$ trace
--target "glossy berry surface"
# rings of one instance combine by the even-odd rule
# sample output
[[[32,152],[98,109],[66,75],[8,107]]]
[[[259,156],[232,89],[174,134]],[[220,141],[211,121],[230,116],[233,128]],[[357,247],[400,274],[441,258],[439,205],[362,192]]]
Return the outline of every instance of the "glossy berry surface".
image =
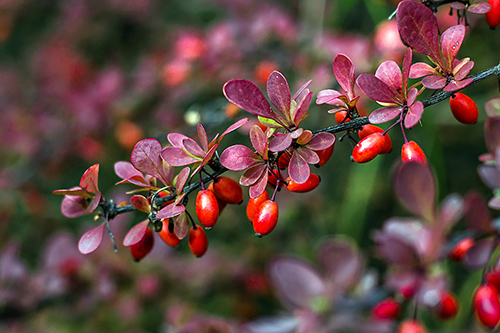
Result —
[[[198,226],[192,226],[189,232],[188,239],[188,244],[191,251],[196,257],[200,257],[204,255],[208,248],[208,240],[204,229]]]
[[[152,229],[148,227],[142,239],[138,242],[137,243],[130,246],[130,250],[133,257],[135,261],[139,261],[145,257],[152,249],[154,244],[154,237]]]
[[[466,124],[475,124],[478,119],[478,108],[475,102],[471,98],[464,94],[460,93],[456,93],[451,96],[449,102],[452,113],[457,120],[461,123]]]
[[[455,317],[458,312],[459,304],[457,299],[455,295],[450,292],[446,291],[441,294],[440,297],[439,303],[436,309],[436,315],[441,319],[449,319]]]
[[[180,243],[181,241],[174,232],[170,232],[168,227],[169,223],[168,219],[163,219],[162,222],[162,229],[159,233],[159,235],[164,242],[168,245],[172,247],[177,247]]]
[[[314,190],[319,184],[321,180],[319,176],[315,174],[311,173],[309,177],[304,183],[300,184],[294,181],[289,177],[285,180],[287,189],[292,192],[304,193],[307,192]]]
[[[488,0],[488,4],[490,4],[491,8],[491,10],[485,14],[485,18],[487,23],[490,27],[492,29],[496,28],[500,23],[500,0]]]
[[[423,165],[427,165],[427,160],[425,155],[423,151],[417,143],[413,141],[410,141],[404,144],[403,144],[401,152],[401,158],[403,163],[414,162],[415,162],[419,163]]]
[[[487,284],[491,286],[496,288],[497,292],[499,292],[500,294],[500,269],[497,268],[485,274],[485,280]]]
[[[277,184],[278,180],[275,174],[278,175],[279,173],[280,181],[279,188],[283,188],[282,187],[284,184],[284,180],[282,177],[281,173],[277,170],[273,170],[273,172],[268,171],[268,186],[275,188]]]
[[[349,122],[350,120],[351,119],[347,118],[347,111],[340,111],[335,113],[335,119],[338,124]]]
[[[467,237],[458,242],[453,248],[449,251],[448,256],[451,260],[458,262],[462,261],[464,257],[470,249],[474,246],[475,242],[473,238],[471,237]]]
[[[222,212],[227,205],[227,203],[217,197],[217,195],[215,196],[218,204],[219,212],[219,216],[220,216]],[[214,192],[214,196],[215,194],[213,185],[213,181],[209,186],[208,189],[213,192]]]
[[[399,315],[400,311],[400,306],[399,302],[397,302],[395,298],[389,297],[379,302],[373,307],[372,312],[372,317],[377,320],[390,320],[395,319]]]
[[[358,132],[359,138],[362,139],[373,133],[380,133],[384,131],[383,129],[377,126],[369,124],[362,126],[362,128]],[[384,137],[385,137],[385,142],[381,152],[381,154],[385,154],[389,153],[392,149],[392,141],[389,135],[389,134],[386,133]]]
[[[427,333],[427,331],[423,325],[418,321],[409,319],[408,319],[404,321],[403,321],[398,328],[397,333]]]
[[[320,160],[317,164],[316,166],[323,166],[330,158],[331,157],[334,150],[334,144],[331,145],[331,146],[325,149],[317,151],[316,152]]]
[[[238,204],[242,203],[243,199],[243,192],[241,187],[239,183],[235,180],[231,178],[222,176],[217,178],[212,182],[215,196],[222,201],[228,204]]]
[[[216,197],[213,192],[208,189],[198,192],[196,200],[196,214],[200,222],[204,227],[208,228],[212,228],[216,224],[219,214],[219,208]]]
[[[246,210],[247,217],[251,223],[252,221],[253,223],[253,218],[258,207],[265,201],[269,199],[269,196],[266,190],[259,197],[255,198],[250,198],[248,202]]]
[[[372,160],[379,154],[380,154],[385,143],[385,137],[380,133],[374,133],[365,137],[357,143],[353,150],[352,155],[353,161],[359,163],[364,163],[368,162]]]
[[[268,234],[273,231],[276,226],[278,219],[278,206],[276,202],[270,200],[266,200],[258,207],[254,215],[252,223],[255,232],[258,237],[264,236]]]
[[[495,287],[487,284],[478,287],[475,292],[473,298],[473,303],[474,311],[476,315],[478,320],[485,326],[491,329],[497,326],[500,320],[500,304],[498,292]]]

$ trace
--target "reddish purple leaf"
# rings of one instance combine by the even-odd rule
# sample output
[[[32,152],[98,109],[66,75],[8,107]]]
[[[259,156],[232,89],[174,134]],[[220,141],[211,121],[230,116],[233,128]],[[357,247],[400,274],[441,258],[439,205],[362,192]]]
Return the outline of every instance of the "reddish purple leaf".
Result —
[[[260,162],[261,160],[251,149],[243,145],[234,145],[224,150],[220,157],[220,161],[222,165],[230,170],[235,171],[241,171],[246,169]]]
[[[304,183],[309,178],[310,174],[310,170],[309,165],[305,159],[294,151],[292,154],[288,167],[288,172],[291,179],[296,182],[300,184]]]
[[[428,167],[418,163],[409,162],[400,165],[395,174],[394,188],[398,198],[405,207],[410,211],[424,218],[429,222],[435,221],[436,189],[435,180],[431,171]]]
[[[496,97],[489,99],[485,104],[485,110],[488,117],[500,117],[500,97]],[[500,127],[498,132],[500,136]]]
[[[494,153],[497,148],[500,144],[500,118],[493,117],[487,119],[484,126],[485,138],[487,148],[490,153]],[[498,103],[500,104],[500,97]]]
[[[399,3],[396,16],[397,20],[398,30],[402,39],[412,48],[417,51],[430,57],[439,64],[442,64],[439,48],[439,37],[437,20],[431,10],[421,3],[410,0],[406,0]]]
[[[249,134],[252,145],[257,152],[259,154],[263,157],[265,157],[266,153],[267,145],[267,137],[263,131],[258,125],[254,125],[250,130]]]
[[[309,91],[308,87],[312,81],[313,80],[309,80],[297,90],[297,92],[293,95],[292,100],[293,100],[297,101],[300,97],[301,96],[305,94],[309,93]]]
[[[344,90],[351,99],[354,97],[354,87],[355,71],[355,67],[350,58],[343,54],[338,54],[335,58],[333,64],[333,71],[336,79],[339,84]]]
[[[278,152],[283,151],[290,147],[292,143],[292,139],[290,135],[290,133],[277,133],[274,138],[270,140],[268,149],[273,152]]]
[[[466,195],[465,200],[465,219],[468,227],[472,230],[476,231],[480,233],[485,233],[493,231],[494,229],[492,225],[491,218],[484,200],[480,194],[476,192],[471,192]]]
[[[220,137],[218,141],[219,142],[221,141],[224,136],[234,131],[242,126],[248,122],[250,120],[247,118],[243,118],[233,124],[224,131]]]
[[[290,137],[293,139],[296,139],[300,137],[304,132],[305,131],[301,128],[299,128],[290,133]],[[308,133],[311,133],[309,130]]]
[[[500,170],[497,169],[495,165],[491,164],[484,164],[479,166],[478,167],[478,174],[481,179],[487,187],[494,190],[495,189],[499,189],[500,187]]]
[[[451,229],[458,221],[462,217],[464,208],[463,210],[464,201],[459,194],[451,194],[445,198],[441,206],[439,217],[439,225],[441,229],[446,231]]]
[[[402,76],[403,81],[402,85],[404,90],[407,90],[408,83],[408,79],[410,74],[410,70],[412,62],[412,52],[411,48],[408,48],[405,54],[403,59]]]
[[[488,207],[492,209],[499,210],[500,210],[500,197],[496,196],[493,196],[488,202]]]
[[[151,212],[150,205],[148,201],[144,196],[140,195],[135,195],[131,197],[130,201],[132,205],[133,206],[138,210],[146,213],[150,213]]]
[[[330,89],[326,89],[321,91],[317,94],[316,104],[325,104],[323,103],[330,104],[334,99],[337,103],[338,99],[338,97],[344,95],[339,92],[335,90]],[[336,105],[338,104],[333,104]]]
[[[424,107],[422,102],[419,101],[415,103],[409,108],[407,113],[405,117],[404,124],[406,128],[410,128],[416,125],[420,120],[424,110]]]
[[[114,166],[115,174],[119,177],[123,179],[128,179],[133,177],[137,177],[144,178],[141,172],[136,169],[130,162],[123,161],[119,161],[114,164]]]
[[[309,143],[312,138],[312,132],[308,130],[304,131],[301,129],[299,129],[291,133],[291,137],[294,138],[294,134],[300,131],[300,135],[297,138],[297,143],[301,145],[304,145]]]
[[[399,101],[395,104],[401,105],[403,101],[402,98],[403,90],[403,83],[401,70],[396,62],[392,61],[385,61],[379,65],[376,71],[375,76],[383,82],[392,91],[392,95]]]
[[[198,162],[200,161],[200,158],[192,156],[185,151],[184,148],[172,147],[165,147],[161,153],[161,157],[169,164],[173,166],[183,166]]]
[[[443,91],[450,92],[456,91],[460,90],[464,88],[473,82],[473,79],[471,78],[467,79],[466,79],[459,81],[453,80],[447,85],[443,88]]]
[[[198,124],[197,129],[198,138],[200,142],[201,146],[204,151],[206,151],[209,149],[208,146],[208,138],[205,130],[202,124]]]
[[[174,232],[176,236],[180,239],[182,239],[186,237],[190,229],[190,224],[187,215],[188,214],[182,213],[175,219],[174,226]]]
[[[288,119],[289,112],[290,108],[291,95],[289,87],[287,82],[285,78],[281,73],[277,71],[273,71],[268,78],[267,83],[267,92],[271,103],[275,106],[278,111]]]
[[[305,118],[312,99],[313,94],[314,93],[310,92],[308,94],[304,96],[304,98],[299,101],[297,107],[294,112],[291,113],[292,122],[297,126],[299,125],[301,121]]]
[[[80,187],[87,190],[89,192],[95,194],[99,193],[98,184],[98,180],[99,164],[95,164],[86,170],[80,181]]]
[[[66,189],[58,190],[53,191],[53,194],[58,195],[65,195],[82,197],[90,199],[94,197],[85,190],[80,187],[74,187],[70,189]]]
[[[441,37],[441,50],[443,57],[446,72],[451,74],[453,67],[453,63],[460,48],[462,43],[465,36],[465,26],[461,25],[457,25],[451,27],[444,31]]]
[[[437,75],[432,75],[424,78],[422,81],[423,86],[429,89],[436,90],[444,88],[447,82],[447,81],[446,77],[441,76]]]
[[[249,190],[249,194],[251,198],[257,198],[265,191],[268,181],[268,173],[266,172],[262,172],[261,176],[257,181],[257,182],[252,185]]]
[[[490,260],[494,249],[496,245],[496,241],[492,238],[477,241],[473,247],[466,253],[463,261],[464,265],[470,269],[480,269],[484,267],[488,264]]]
[[[360,279],[363,270],[364,262],[362,255],[359,252],[354,242],[345,238],[337,237],[322,245],[319,251],[320,255],[319,260],[328,273],[329,277],[328,281],[332,282],[336,289],[338,288],[342,290],[348,289],[356,286]]]
[[[370,123],[374,124],[378,124],[386,122],[391,120],[399,116],[403,109],[402,107],[398,106],[392,106],[390,107],[383,107],[378,109],[374,111],[369,115],[369,119]]]
[[[452,2],[454,3],[451,3],[450,7],[452,7],[454,9],[458,10],[462,10],[468,8],[465,5],[465,4],[457,2]]]
[[[411,267],[414,267],[418,265],[419,261],[415,251],[411,245],[407,244],[402,240],[392,235],[388,235],[381,232],[375,232],[374,238],[376,245],[377,254],[382,258],[389,264]]]
[[[174,133],[169,133],[167,136],[168,141],[172,144],[173,147],[179,148],[183,148],[183,140],[190,138],[182,134],[173,132]]]
[[[191,176],[191,177],[198,172],[199,169],[205,165],[209,164],[213,157],[218,147],[218,144],[215,144],[215,145],[211,147],[209,151],[206,153],[201,162],[199,167],[194,170]]]
[[[249,168],[244,172],[239,181],[242,186],[249,186],[255,184],[261,177],[262,173],[266,172],[267,168],[266,164],[262,163],[259,163]]]
[[[460,61],[455,61],[454,64],[453,73],[455,80],[459,81],[464,79],[467,76],[474,65],[474,62],[469,59],[471,58],[465,58]],[[471,81],[472,84],[472,79],[466,79]]]
[[[469,6],[468,8],[468,12],[476,14],[484,14],[490,11],[491,9],[491,5],[486,2],[478,2],[480,3],[475,3]]]
[[[326,288],[324,280],[316,270],[306,262],[295,258],[284,257],[273,260],[269,266],[269,273],[270,279],[278,296],[284,305],[291,308],[305,308],[309,306],[309,302],[314,298],[321,295],[325,292]]]
[[[78,246],[79,251],[83,254],[87,254],[92,252],[97,249],[101,242],[103,237],[103,233],[105,225],[103,222],[102,224],[86,232],[80,239]]]
[[[145,139],[138,142],[135,146],[132,152],[131,157],[131,162],[136,169],[146,174],[151,175],[167,183],[162,174],[163,166],[163,161],[160,156],[162,149],[161,145],[158,140],[154,139]]]
[[[89,205],[88,204],[87,212],[90,213],[94,211],[97,207],[99,204],[101,200],[101,194],[99,191],[93,198]]]
[[[388,87],[385,83],[375,76],[371,74],[363,74],[359,75],[356,82],[359,88],[371,99],[379,102],[386,103],[400,104],[401,102],[400,95],[396,94],[395,91]]]
[[[192,139],[188,138],[186,139],[184,139],[182,143],[186,151],[190,154],[200,158],[205,155],[205,151]]]
[[[435,74],[435,70],[434,67],[433,67],[428,64],[420,62],[411,65],[410,71],[409,78],[414,79],[429,75]]]
[[[305,147],[309,149],[314,150],[316,151],[325,149],[329,147],[333,144],[335,143],[335,137],[333,134],[324,132],[323,133],[319,133],[312,137],[312,138]]]
[[[189,167],[186,167],[182,169],[177,176],[176,181],[176,190],[178,194],[181,193],[184,187],[189,176],[190,171]]]
[[[70,218],[75,218],[84,215],[88,213],[88,206],[84,197],[78,196],[65,195],[62,201],[61,207],[61,211],[64,216]]]
[[[306,149],[308,148],[304,148],[298,147],[300,148],[295,149],[295,154],[297,154],[301,156],[308,164],[315,164],[319,163],[319,158],[317,154],[317,153],[312,150]]]
[[[181,205],[177,205],[175,201],[174,203],[170,204],[163,208],[158,212],[156,216],[161,219],[166,218],[171,218],[179,215],[185,211],[185,206]]]
[[[149,221],[148,219],[137,224],[129,230],[129,231],[126,235],[123,241],[123,245],[126,246],[131,246],[139,242],[144,236],[148,227]]]
[[[262,93],[256,85],[249,81],[241,79],[234,79],[229,81],[224,85],[223,90],[224,94],[229,101],[242,109],[255,115],[273,119],[275,118],[270,105]]]

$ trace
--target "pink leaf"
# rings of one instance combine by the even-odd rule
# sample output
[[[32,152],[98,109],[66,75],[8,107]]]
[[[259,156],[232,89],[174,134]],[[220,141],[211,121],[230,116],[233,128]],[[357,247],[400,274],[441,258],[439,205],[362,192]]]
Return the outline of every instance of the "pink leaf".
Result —
[[[492,238],[488,238],[483,240],[477,241],[473,247],[466,253],[463,261],[464,265],[470,269],[479,269],[485,267],[490,261],[492,253],[496,245],[496,241]]]
[[[92,252],[97,249],[101,242],[103,237],[103,231],[106,223],[102,223],[101,225],[90,230],[83,235],[80,239],[78,246],[79,251],[83,254],[87,254]]]
[[[446,197],[441,206],[439,217],[439,222],[441,229],[447,231],[454,227],[454,226],[463,215],[463,207],[464,201],[459,194],[451,194]]]
[[[223,90],[224,94],[229,101],[240,108],[257,116],[274,119],[274,113],[272,110],[270,105],[262,93],[256,85],[249,81],[241,79],[234,79],[229,81],[224,85]]]
[[[268,181],[268,174],[267,172],[263,172],[261,176],[257,181],[257,182],[252,185],[249,190],[249,194],[251,198],[257,198],[265,191]]]
[[[290,90],[287,82],[285,78],[281,73],[277,71],[273,71],[270,75],[267,81],[267,91],[269,98],[271,102],[285,118],[290,119],[289,115],[291,96]]]
[[[310,84],[312,81],[313,80],[309,80],[299,88],[295,94],[293,95],[292,100],[293,100],[297,101],[301,95],[306,94],[309,92],[309,89],[307,88]]]
[[[233,124],[225,130],[222,134],[219,139],[219,143],[221,141],[224,136],[246,124],[249,120],[248,118],[243,118]]]
[[[126,235],[123,241],[123,245],[126,246],[131,246],[139,242],[144,236],[148,227],[149,221],[150,220],[145,220],[132,227]]]
[[[490,153],[494,153],[497,148],[500,144],[500,118],[494,117],[488,118],[485,122],[484,130],[485,132],[485,139],[487,148]],[[500,108],[500,96],[498,102]]]
[[[190,138],[182,134],[173,132],[174,133],[169,133],[167,136],[168,141],[172,144],[173,147],[179,148],[183,148],[183,140]]]
[[[378,124],[386,122],[391,120],[397,117],[402,111],[402,107],[398,106],[394,106],[396,107],[386,107],[380,108],[374,111],[370,114],[369,119],[370,123],[374,124]]]
[[[292,143],[292,139],[290,135],[290,133],[277,133],[275,137],[270,140],[269,145],[269,150],[273,152],[277,152],[286,150]]]
[[[262,173],[266,172],[267,168],[268,167],[264,164],[257,164],[247,169],[243,174],[240,179],[239,183],[243,186],[249,186],[255,184],[261,177]]]
[[[182,213],[176,219],[174,223],[174,232],[176,236],[180,239],[182,239],[186,237],[190,229],[190,227],[187,215],[188,214]]]
[[[312,99],[313,93],[309,92],[299,103],[293,114],[291,114],[292,122],[296,125],[297,125],[303,120],[306,115]]]
[[[453,72],[455,80],[459,81],[460,80],[464,79],[473,67],[475,63],[468,58],[464,58],[459,62],[455,64],[454,65]],[[468,79],[471,80],[473,79]]]
[[[351,99],[354,95],[354,85],[355,71],[355,67],[350,58],[343,54],[338,54],[335,58],[333,64],[333,71],[336,79],[339,84],[344,90]]]
[[[496,167],[495,165],[491,164],[483,164],[479,166],[478,167],[478,174],[481,179],[487,187],[494,190],[500,188],[500,172]]]
[[[190,154],[200,158],[205,155],[205,151],[192,139],[188,138],[186,139],[184,139],[182,143],[186,151]]]
[[[267,146],[267,138],[265,134],[262,130],[258,125],[254,125],[250,130],[249,134],[252,145],[257,152],[259,154],[264,157],[265,155],[266,150]]]
[[[241,171],[246,169],[260,162],[261,160],[251,149],[243,145],[237,145],[226,148],[228,149],[224,150],[220,157],[220,161],[222,165],[230,170],[235,171]]]
[[[331,146],[335,141],[335,137],[333,134],[324,132],[323,133],[319,133],[312,137],[312,138],[306,146],[309,149],[314,150],[316,151],[325,149]]]
[[[412,65],[411,66],[410,71],[409,78],[414,79],[429,75],[431,75],[435,73],[435,69],[431,66],[425,63],[419,62]]]
[[[466,79],[459,81],[453,80],[447,85],[443,88],[443,91],[450,92],[456,91],[460,90],[464,88],[473,82],[473,79],[471,78],[467,79]]]
[[[421,3],[410,0],[406,0],[399,3],[396,16],[397,20],[398,30],[402,39],[413,49],[432,58],[437,63],[443,67],[439,50],[439,37],[437,20],[432,11],[427,7]]]
[[[99,191],[94,197],[88,206],[87,211],[89,213],[93,212],[96,209],[100,202],[101,198],[101,194]]]
[[[424,78],[422,81],[423,86],[429,89],[435,90],[444,88],[447,82],[447,81],[446,77],[436,75],[432,75]]]
[[[441,51],[443,56],[445,67],[446,72],[451,73],[453,66],[453,62],[462,44],[463,40],[465,36],[465,26],[461,25],[457,25],[451,27],[444,31],[441,37]]]
[[[310,170],[309,165],[305,159],[294,151],[290,159],[288,167],[288,172],[291,179],[296,182],[300,184],[304,183],[308,179],[310,174]]]
[[[299,128],[290,133],[290,137],[293,139],[298,139],[304,132],[305,131],[301,128]],[[311,134],[310,131],[309,133]]]
[[[385,61],[379,65],[375,74],[376,77],[386,84],[387,87],[391,90],[393,95],[398,100],[397,104],[400,105],[402,104],[403,83],[401,70],[397,64],[393,61]]]
[[[325,104],[323,103],[330,104],[334,100],[338,101],[337,99],[338,97],[344,95],[339,92],[335,90],[329,89],[328,89],[320,91],[317,95],[316,104]],[[334,104],[332,105],[336,105],[338,104]]]
[[[140,195],[135,195],[131,197],[130,201],[132,205],[133,206],[138,210],[146,213],[150,213],[151,212],[150,207],[150,205],[148,201],[144,196]]]
[[[450,7],[457,10],[462,10],[468,8],[463,4],[458,2],[455,2],[451,3]]]
[[[295,154],[297,154],[301,156],[308,164],[316,164],[320,161],[318,156],[317,153],[312,150],[310,150],[306,148],[298,148],[296,149],[295,150]]]
[[[489,99],[485,104],[485,110],[488,117],[500,117],[500,97],[496,97]]]
[[[176,189],[177,193],[181,193],[184,187],[189,176],[190,171],[189,167],[186,167],[182,169],[177,176],[176,183]]]
[[[114,164],[114,169],[117,176],[123,179],[129,179],[127,178],[137,177],[144,178],[141,172],[136,169],[135,168],[130,162],[123,161],[119,161]]]
[[[174,203],[170,204],[163,208],[158,212],[156,216],[161,219],[166,218],[171,218],[177,216],[181,214],[185,211],[185,206],[181,205],[176,205],[175,201]]]
[[[167,183],[162,174],[163,166],[163,162],[160,156],[162,149],[161,145],[158,140],[154,139],[145,139],[138,142],[135,146],[132,152],[131,157],[131,162],[136,169],[144,173],[155,177]]]
[[[205,165],[209,164],[213,157],[218,147],[218,144],[216,144],[210,148],[210,150],[206,153],[201,162],[200,167],[200,168],[204,166]],[[198,170],[197,170],[191,175],[193,176]]]
[[[385,83],[375,76],[371,74],[363,74],[359,75],[356,82],[359,88],[371,99],[379,102],[386,103],[400,104],[401,102],[400,95],[396,93],[393,89],[389,88]]]
[[[420,120],[424,110],[424,106],[423,106],[422,102],[418,101],[418,102],[414,103],[409,109],[405,117],[404,124],[406,128],[410,128],[416,125]]]
[[[61,211],[64,216],[70,218],[75,218],[87,214],[88,212],[87,210],[88,206],[85,198],[78,196],[65,195],[62,201],[61,207]]]
[[[80,187],[87,190],[88,192],[96,194],[99,193],[98,184],[98,180],[99,164],[95,164],[86,170],[86,171],[82,177],[80,183]]]
[[[206,151],[209,149],[208,146],[208,138],[205,130],[202,124],[198,124],[197,129],[198,138],[200,142],[201,146],[204,151]],[[200,154],[199,156],[201,156]]]
[[[493,231],[493,228],[490,215],[486,204],[482,196],[479,193],[473,192],[467,194],[465,198],[465,220],[469,228],[479,233],[487,233]]]
[[[173,166],[183,166],[198,162],[200,161],[200,158],[189,155],[183,148],[171,147],[165,147],[161,153],[161,157],[169,164]]]
[[[73,187],[75,188],[58,190],[53,191],[53,194],[58,195],[65,195],[82,197],[90,199],[94,197],[88,192],[80,187]]]
[[[410,211],[425,219],[430,222],[434,221],[435,215],[436,193],[435,179],[431,171],[428,167],[416,162],[411,162],[400,165],[395,174],[394,188],[398,198],[403,205]]]
[[[484,14],[490,11],[491,9],[491,7],[489,3],[485,2],[478,2],[480,3],[475,3],[469,6],[468,8],[468,12],[476,14]]]
[[[412,52],[411,48],[408,48],[403,59],[402,76],[403,80],[402,85],[404,90],[407,90],[409,74],[410,74],[410,70],[412,62]]]

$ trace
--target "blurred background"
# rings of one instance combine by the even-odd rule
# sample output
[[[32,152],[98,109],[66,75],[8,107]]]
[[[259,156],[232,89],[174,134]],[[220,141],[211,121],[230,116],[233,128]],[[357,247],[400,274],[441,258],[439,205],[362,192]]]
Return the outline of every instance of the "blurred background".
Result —
[[[100,163],[99,186],[105,197],[120,202],[128,198],[129,185],[113,185],[120,180],[112,171],[115,161],[127,161],[136,142],[144,138],[156,138],[166,145],[166,135],[173,131],[193,136],[200,121],[205,127],[210,139],[240,118],[251,116],[229,104],[222,94],[222,85],[232,77],[254,81],[264,92],[267,76],[276,68],[289,80],[292,93],[310,78],[313,93],[326,88],[339,89],[332,72],[332,61],[339,52],[350,56],[356,67],[356,73],[373,72],[382,61],[390,59],[400,62],[405,49],[399,39],[394,21],[386,21],[399,2],[379,0],[336,1],[170,0],[2,0],[0,9],[0,332],[173,332],[205,318],[204,327],[212,327],[211,332],[226,332],[232,327],[258,318],[282,314],[286,310],[275,295],[266,273],[269,261],[277,255],[289,254],[316,265],[318,247],[329,238],[340,234],[353,240],[366,256],[367,265],[383,277],[384,265],[373,256],[372,234],[388,217],[409,215],[396,201],[391,188],[391,170],[400,158],[399,151],[404,139],[398,129],[392,130],[393,152],[362,166],[349,161],[351,148],[347,141],[336,143],[332,160],[316,172],[322,177],[321,187],[309,194],[279,193],[280,220],[276,231],[260,240],[254,236],[243,206],[226,207],[215,229],[208,233],[209,251],[199,260],[190,253],[185,240],[178,249],[171,249],[157,238],[153,252],[138,264],[120,243],[130,226],[145,219],[145,214],[126,214],[110,222],[120,250],[115,254],[107,235],[97,252],[84,256],[78,252],[77,241],[85,231],[97,225],[89,215],[69,220],[60,213],[61,198],[52,194],[52,190],[77,186],[82,174],[91,164]],[[437,176],[440,200],[453,191],[463,195],[473,188],[489,197],[491,193],[477,177],[478,156],[486,151],[483,134],[484,102],[499,93],[496,79],[485,80],[464,90],[479,106],[481,120],[474,126],[463,126],[453,119],[447,101],[426,109],[420,126],[406,132],[409,138],[421,144]],[[481,15],[468,14],[471,27],[457,58],[469,57],[476,63],[472,73],[497,65],[500,31],[490,31]],[[425,319],[430,331],[451,331],[473,324],[467,305],[481,275],[450,264],[453,288],[465,305],[458,317],[445,325],[430,317]],[[329,106],[312,104],[303,126],[313,130],[336,124],[327,111]],[[227,136],[221,144],[248,143],[248,127]],[[449,6],[438,11],[441,29],[456,24],[456,16],[448,16]],[[361,112],[366,115],[377,106],[363,97]],[[185,330],[202,332],[199,327]],[[427,59],[414,55],[414,61]],[[227,173],[238,180],[239,174]]]

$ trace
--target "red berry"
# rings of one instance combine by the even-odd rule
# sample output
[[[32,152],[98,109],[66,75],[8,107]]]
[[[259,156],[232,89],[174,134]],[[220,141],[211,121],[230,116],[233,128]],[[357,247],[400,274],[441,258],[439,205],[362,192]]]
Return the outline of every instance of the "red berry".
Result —
[[[279,157],[278,161],[278,165],[279,169],[283,169],[282,170],[287,168],[291,157],[291,153],[287,151],[286,151]]]
[[[485,326],[491,329],[497,326],[500,320],[500,302],[498,296],[498,292],[494,286],[486,284],[478,287],[475,292],[473,298],[473,307],[479,321]]]
[[[177,247],[180,243],[181,241],[174,232],[170,232],[168,227],[169,223],[169,219],[162,219],[162,229],[159,233],[159,235],[164,242],[168,245],[172,247]]]
[[[227,203],[218,198],[214,191],[213,182],[209,185],[208,189],[213,192],[216,198],[219,210],[219,216],[220,216],[222,212],[227,205]]]
[[[294,181],[289,177],[286,179],[286,183],[287,183],[286,187],[289,191],[294,192],[303,193],[308,192],[316,188],[319,184],[321,180],[319,176],[315,174],[311,173],[309,177],[304,183],[300,184]]]
[[[400,309],[400,305],[395,298],[390,297],[383,300],[379,302],[373,307],[372,311],[372,315],[374,319],[379,320],[390,320],[394,319],[399,315]]]
[[[415,320],[407,319],[402,322],[398,328],[397,333],[427,333],[427,331],[425,328],[419,321]]]
[[[276,202],[270,200],[266,200],[259,206],[255,212],[252,223],[255,232],[258,237],[264,236],[270,233],[276,226],[278,219],[278,206]]]
[[[268,172],[268,185],[273,188],[275,188],[278,180],[275,174],[279,174],[280,179],[280,183],[279,188],[281,188],[284,184],[284,180],[282,177],[281,173],[277,170],[273,170],[273,172],[269,171]]]
[[[457,314],[458,310],[458,301],[456,297],[450,292],[446,291],[441,294],[439,304],[437,305],[436,312],[437,316],[441,319],[449,319],[453,317]]]
[[[338,124],[349,122],[352,119],[348,118],[347,117],[347,111],[340,111],[335,113],[335,119]]]
[[[151,250],[153,248],[154,242],[154,237],[152,229],[148,227],[142,239],[137,243],[130,246],[130,250],[133,257],[135,261],[139,261],[145,257]]]
[[[492,29],[496,28],[500,23],[500,0],[488,0],[488,4],[490,4],[491,8],[491,10],[485,14],[486,21],[487,23],[490,27]]]
[[[196,257],[200,257],[204,255],[208,248],[208,240],[206,235],[204,229],[198,226],[192,226],[189,232],[188,239],[188,244],[191,251]]]
[[[374,133],[365,137],[358,142],[354,148],[352,154],[353,161],[359,163],[364,163],[368,162],[372,160],[379,154],[380,154],[385,143],[385,137],[380,133]]]
[[[242,189],[239,183],[233,179],[228,177],[221,176],[217,178],[213,181],[213,191],[216,197],[226,203],[231,204],[241,204],[243,200],[243,194]]]
[[[219,208],[216,197],[213,192],[208,189],[198,192],[196,200],[196,214],[199,220],[203,226],[210,229],[216,224],[219,214]]]
[[[317,151],[315,151],[318,156],[320,160],[317,164],[316,166],[323,166],[330,158],[331,157],[334,150],[334,144],[331,145],[331,146],[325,149]]]
[[[494,270],[486,273],[485,276],[485,280],[487,284],[496,288],[497,292],[499,292],[500,294],[500,271],[498,268]]]
[[[467,124],[475,124],[478,119],[478,108],[475,102],[471,98],[464,94],[456,92],[452,95],[449,100],[450,106],[451,111],[454,116],[460,123]]]
[[[265,190],[259,197],[255,198],[250,198],[248,202],[246,211],[247,217],[251,223],[252,221],[253,223],[253,218],[258,207],[265,201],[269,199],[269,195]]]
[[[475,242],[473,238],[471,237],[467,237],[458,242],[453,248],[449,251],[448,256],[451,260],[458,262],[461,262],[468,251],[474,246]]]
[[[377,126],[369,124],[362,126],[362,128],[358,132],[359,138],[362,139],[367,136],[374,133],[380,132],[380,133],[384,131],[383,129]],[[390,152],[392,149],[392,141],[389,135],[386,132],[385,137],[385,142],[381,152],[381,154],[385,154]]]
[[[409,141],[402,146],[401,155],[402,161],[403,163],[412,162],[416,162],[420,163],[424,165],[427,165],[427,160],[425,155],[423,151],[418,144],[413,141]]]

